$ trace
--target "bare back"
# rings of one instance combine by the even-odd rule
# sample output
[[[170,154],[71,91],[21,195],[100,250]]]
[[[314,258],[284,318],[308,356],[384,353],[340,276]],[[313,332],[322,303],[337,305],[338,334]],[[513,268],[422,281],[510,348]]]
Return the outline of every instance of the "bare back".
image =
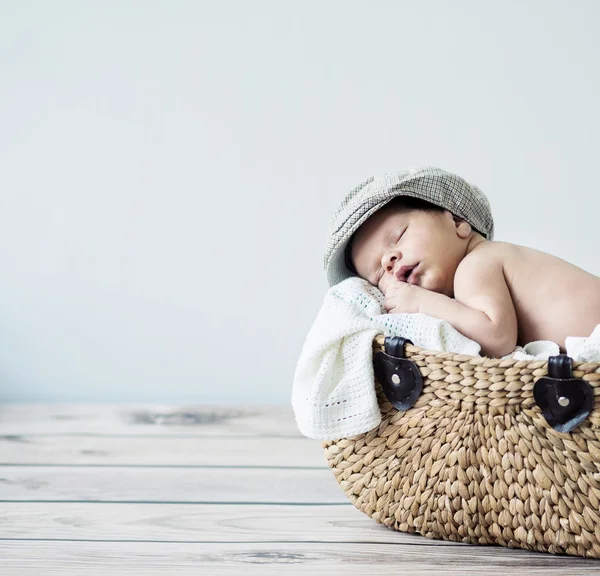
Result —
[[[530,248],[503,242],[486,242],[480,247],[494,252],[494,256],[500,259],[503,263],[504,274],[515,308],[518,326],[518,336],[517,345],[522,346],[535,340],[548,340],[558,343],[564,353],[565,337],[572,336],[589,336],[596,326],[600,324],[600,278],[558,257]]]

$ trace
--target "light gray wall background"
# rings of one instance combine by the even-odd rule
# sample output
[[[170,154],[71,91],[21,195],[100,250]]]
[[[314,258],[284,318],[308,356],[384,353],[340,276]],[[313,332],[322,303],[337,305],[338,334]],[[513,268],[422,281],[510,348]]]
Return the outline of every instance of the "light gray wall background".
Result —
[[[497,239],[540,248],[600,275],[599,237],[600,1],[414,1],[214,1],[0,1],[0,5],[0,398],[5,401],[214,402],[288,403],[294,370],[305,336],[327,291],[321,264],[328,220],[347,190],[373,173],[430,164],[456,172],[481,187],[490,198],[497,225]]]

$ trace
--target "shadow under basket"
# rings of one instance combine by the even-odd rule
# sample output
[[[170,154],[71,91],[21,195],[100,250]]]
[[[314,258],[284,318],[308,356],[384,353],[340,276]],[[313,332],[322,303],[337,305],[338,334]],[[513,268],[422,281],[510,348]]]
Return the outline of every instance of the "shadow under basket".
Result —
[[[351,502],[374,520],[396,530],[460,542],[497,545],[589,557],[600,558],[600,363],[575,363],[566,355],[553,356],[547,362],[492,359],[425,350],[402,338],[379,336],[374,341],[375,384],[383,422],[371,432],[323,444],[329,466]]]

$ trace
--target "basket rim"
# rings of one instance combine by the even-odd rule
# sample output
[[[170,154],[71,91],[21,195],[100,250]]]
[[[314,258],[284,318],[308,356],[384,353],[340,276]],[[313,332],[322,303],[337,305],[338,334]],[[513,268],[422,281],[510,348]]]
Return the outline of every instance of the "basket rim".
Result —
[[[536,369],[548,366],[548,360],[520,360],[512,358],[503,359],[484,356],[474,356],[428,349],[417,346],[413,344],[407,343],[405,347],[406,358],[416,355],[421,355],[429,357],[436,357],[443,361],[466,362],[470,364],[486,367],[494,367],[509,368],[514,367],[521,368]],[[596,367],[597,371],[600,371],[600,362],[577,362],[572,359],[572,370],[581,367],[585,367],[585,369]],[[379,333],[374,337],[373,346],[379,346],[383,351],[386,336],[385,334]]]

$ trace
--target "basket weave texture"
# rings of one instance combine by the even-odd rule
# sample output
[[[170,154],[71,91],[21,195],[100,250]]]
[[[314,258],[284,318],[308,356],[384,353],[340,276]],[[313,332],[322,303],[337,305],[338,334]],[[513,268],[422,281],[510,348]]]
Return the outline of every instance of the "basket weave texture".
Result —
[[[366,434],[323,443],[328,463],[341,487],[355,506],[378,522],[399,531],[419,533],[427,537],[480,544],[494,544],[525,549],[600,558],[600,364],[573,363],[573,377],[585,379],[593,388],[594,406],[588,418],[570,433],[559,433],[549,426],[534,400],[532,387],[539,378],[548,374],[547,363],[483,358],[430,351],[408,344],[405,349],[406,357],[417,365],[423,378],[423,390],[415,405],[405,412],[398,411],[389,403],[376,380],[376,385],[382,421],[379,427]],[[374,352],[383,351],[384,337],[379,335],[374,342]]]

